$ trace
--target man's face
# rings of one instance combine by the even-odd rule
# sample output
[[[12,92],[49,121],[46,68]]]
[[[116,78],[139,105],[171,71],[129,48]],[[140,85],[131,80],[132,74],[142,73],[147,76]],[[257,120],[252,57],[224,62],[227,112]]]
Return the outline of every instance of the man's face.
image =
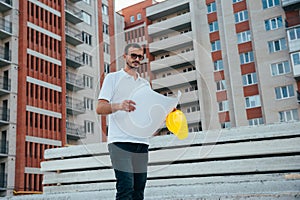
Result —
[[[140,63],[144,58],[143,53],[143,49],[136,48],[132,47],[131,46],[128,50],[128,54],[126,55],[124,55],[125,60],[127,65],[131,68],[137,68],[142,64]]]

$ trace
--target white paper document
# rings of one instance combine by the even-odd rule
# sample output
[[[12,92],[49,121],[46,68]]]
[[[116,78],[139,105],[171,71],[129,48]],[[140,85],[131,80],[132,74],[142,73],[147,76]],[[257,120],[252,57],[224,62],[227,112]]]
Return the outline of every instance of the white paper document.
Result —
[[[128,134],[133,135],[137,137],[151,137],[162,125],[165,121],[166,117],[177,105],[181,96],[181,92],[179,90],[177,97],[167,97],[158,93],[154,91],[146,85],[144,85],[133,92],[130,98],[132,100],[136,103],[136,110],[132,112],[124,112],[120,114],[113,116],[115,121],[120,128]]]

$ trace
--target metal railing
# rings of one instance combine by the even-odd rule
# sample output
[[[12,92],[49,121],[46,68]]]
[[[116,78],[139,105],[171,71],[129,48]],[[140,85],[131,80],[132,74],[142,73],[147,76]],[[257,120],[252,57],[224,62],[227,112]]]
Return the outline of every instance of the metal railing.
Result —
[[[5,78],[0,76],[0,89],[6,90],[9,91],[11,90],[11,79]]]
[[[84,130],[84,126],[78,125],[74,123],[68,122],[66,122],[66,128],[67,134],[72,134],[70,135],[76,136],[81,138],[86,137],[86,134]]]
[[[1,172],[0,175],[0,188],[6,188],[7,186],[7,173],[5,173]]]
[[[82,35],[81,31],[67,24],[66,23],[65,29],[65,33],[75,38],[77,38],[77,39],[82,41]]]
[[[8,50],[1,46],[0,47],[0,58],[8,61],[11,61],[11,50]]]
[[[12,22],[9,21],[3,18],[0,18],[0,29],[5,31],[9,33],[12,33]]]
[[[80,87],[84,87],[83,77],[79,75],[72,73],[68,71],[66,71],[66,82],[74,85]]]
[[[79,9],[71,5],[66,3],[65,6],[65,10],[71,13],[81,19],[83,18],[82,11]]]
[[[66,58],[77,62],[82,63],[83,60],[82,55],[81,53],[80,55],[80,53],[68,48],[66,48]]]
[[[8,154],[8,149],[9,145],[8,141],[4,140],[0,140],[0,153],[3,154]]]
[[[10,110],[6,108],[0,107],[0,120],[5,121],[9,122],[8,121],[10,120]]]
[[[80,100],[71,98],[72,97],[67,96],[66,99],[66,107],[70,109],[73,109],[78,110],[84,112],[85,110],[84,106],[84,102]]]

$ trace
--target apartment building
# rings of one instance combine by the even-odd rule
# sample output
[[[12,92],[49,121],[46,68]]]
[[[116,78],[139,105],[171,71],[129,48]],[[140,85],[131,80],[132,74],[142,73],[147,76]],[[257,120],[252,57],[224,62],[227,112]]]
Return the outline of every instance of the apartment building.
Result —
[[[124,25],[125,25],[123,34],[125,38],[125,44],[132,43],[138,43],[142,46],[144,47],[145,58],[142,62],[141,66],[138,70],[141,76],[142,77],[148,80],[152,79],[151,78],[151,75],[149,61],[149,57],[151,57],[151,53],[150,55],[147,47],[148,43],[147,38],[147,27],[146,8],[150,6],[155,3],[156,3],[156,1],[150,0],[145,0],[128,7],[122,9],[119,13],[124,16]],[[119,66],[119,69],[124,67],[124,63],[122,66]]]
[[[101,123],[95,111],[100,84],[107,70],[115,68],[115,40],[113,36],[115,32],[115,26],[114,1],[102,0],[97,1],[93,0],[0,0],[0,39],[1,43],[0,52],[0,91],[1,105],[0,126],[1,130],[0,141],[0,196],[10,196],[15,194],[38,193],[42,192],[42,173],[40,169],[40,163],[43,159],[43,153],[45,149],[73,145],[105,141],[105,134],[100,130]]]
[[[153,74],[152,85],[155,90],[167,96],[174,96],[179,89],[183,94],[178,108],[183,111],[186,115],[189,126],[189,131],[199,131],[204,130],[277,123],[295,120],[299,120],[300,109],[297,97],[297,91],[299,92],[299,49],[299,1],[261,0],[256,1],[248,0],[233,0],[229,1],[211,0],[202,1],[192,0],[168,0],[146,8],[147,28],[149,47],[149,51],[153,58],[149,60],[151,70]],[[163,128],[160,134],[166,134],[167,130]]]

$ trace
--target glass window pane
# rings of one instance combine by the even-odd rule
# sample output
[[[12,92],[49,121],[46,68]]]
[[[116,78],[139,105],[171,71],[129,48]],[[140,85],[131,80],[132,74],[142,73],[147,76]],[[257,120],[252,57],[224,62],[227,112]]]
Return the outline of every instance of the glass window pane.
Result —
[[[290,111],[287,111],[286,114],[286,119],[287,121],[291,121],[292,120],[292,116]]]
[[[291,97],[295,95],[294,93],[294,89],[293,85],[286,86],[288,87],[289,96]]]
[[[278,66],[278,73],[280,74],[284,73],[284,71],[282,63],[280,63],[276,66]]]
[[[292,110],[293,119],[298,121],[299,119],[298,112],[295,108],[294,110]]]
[[[282,95],[283,99],[284,98],[288,97],[287,91],[288,92],[286,87],[281,87]]]
[[[281,99],[281,95],[280,88],[275,88],[276,99]]]

